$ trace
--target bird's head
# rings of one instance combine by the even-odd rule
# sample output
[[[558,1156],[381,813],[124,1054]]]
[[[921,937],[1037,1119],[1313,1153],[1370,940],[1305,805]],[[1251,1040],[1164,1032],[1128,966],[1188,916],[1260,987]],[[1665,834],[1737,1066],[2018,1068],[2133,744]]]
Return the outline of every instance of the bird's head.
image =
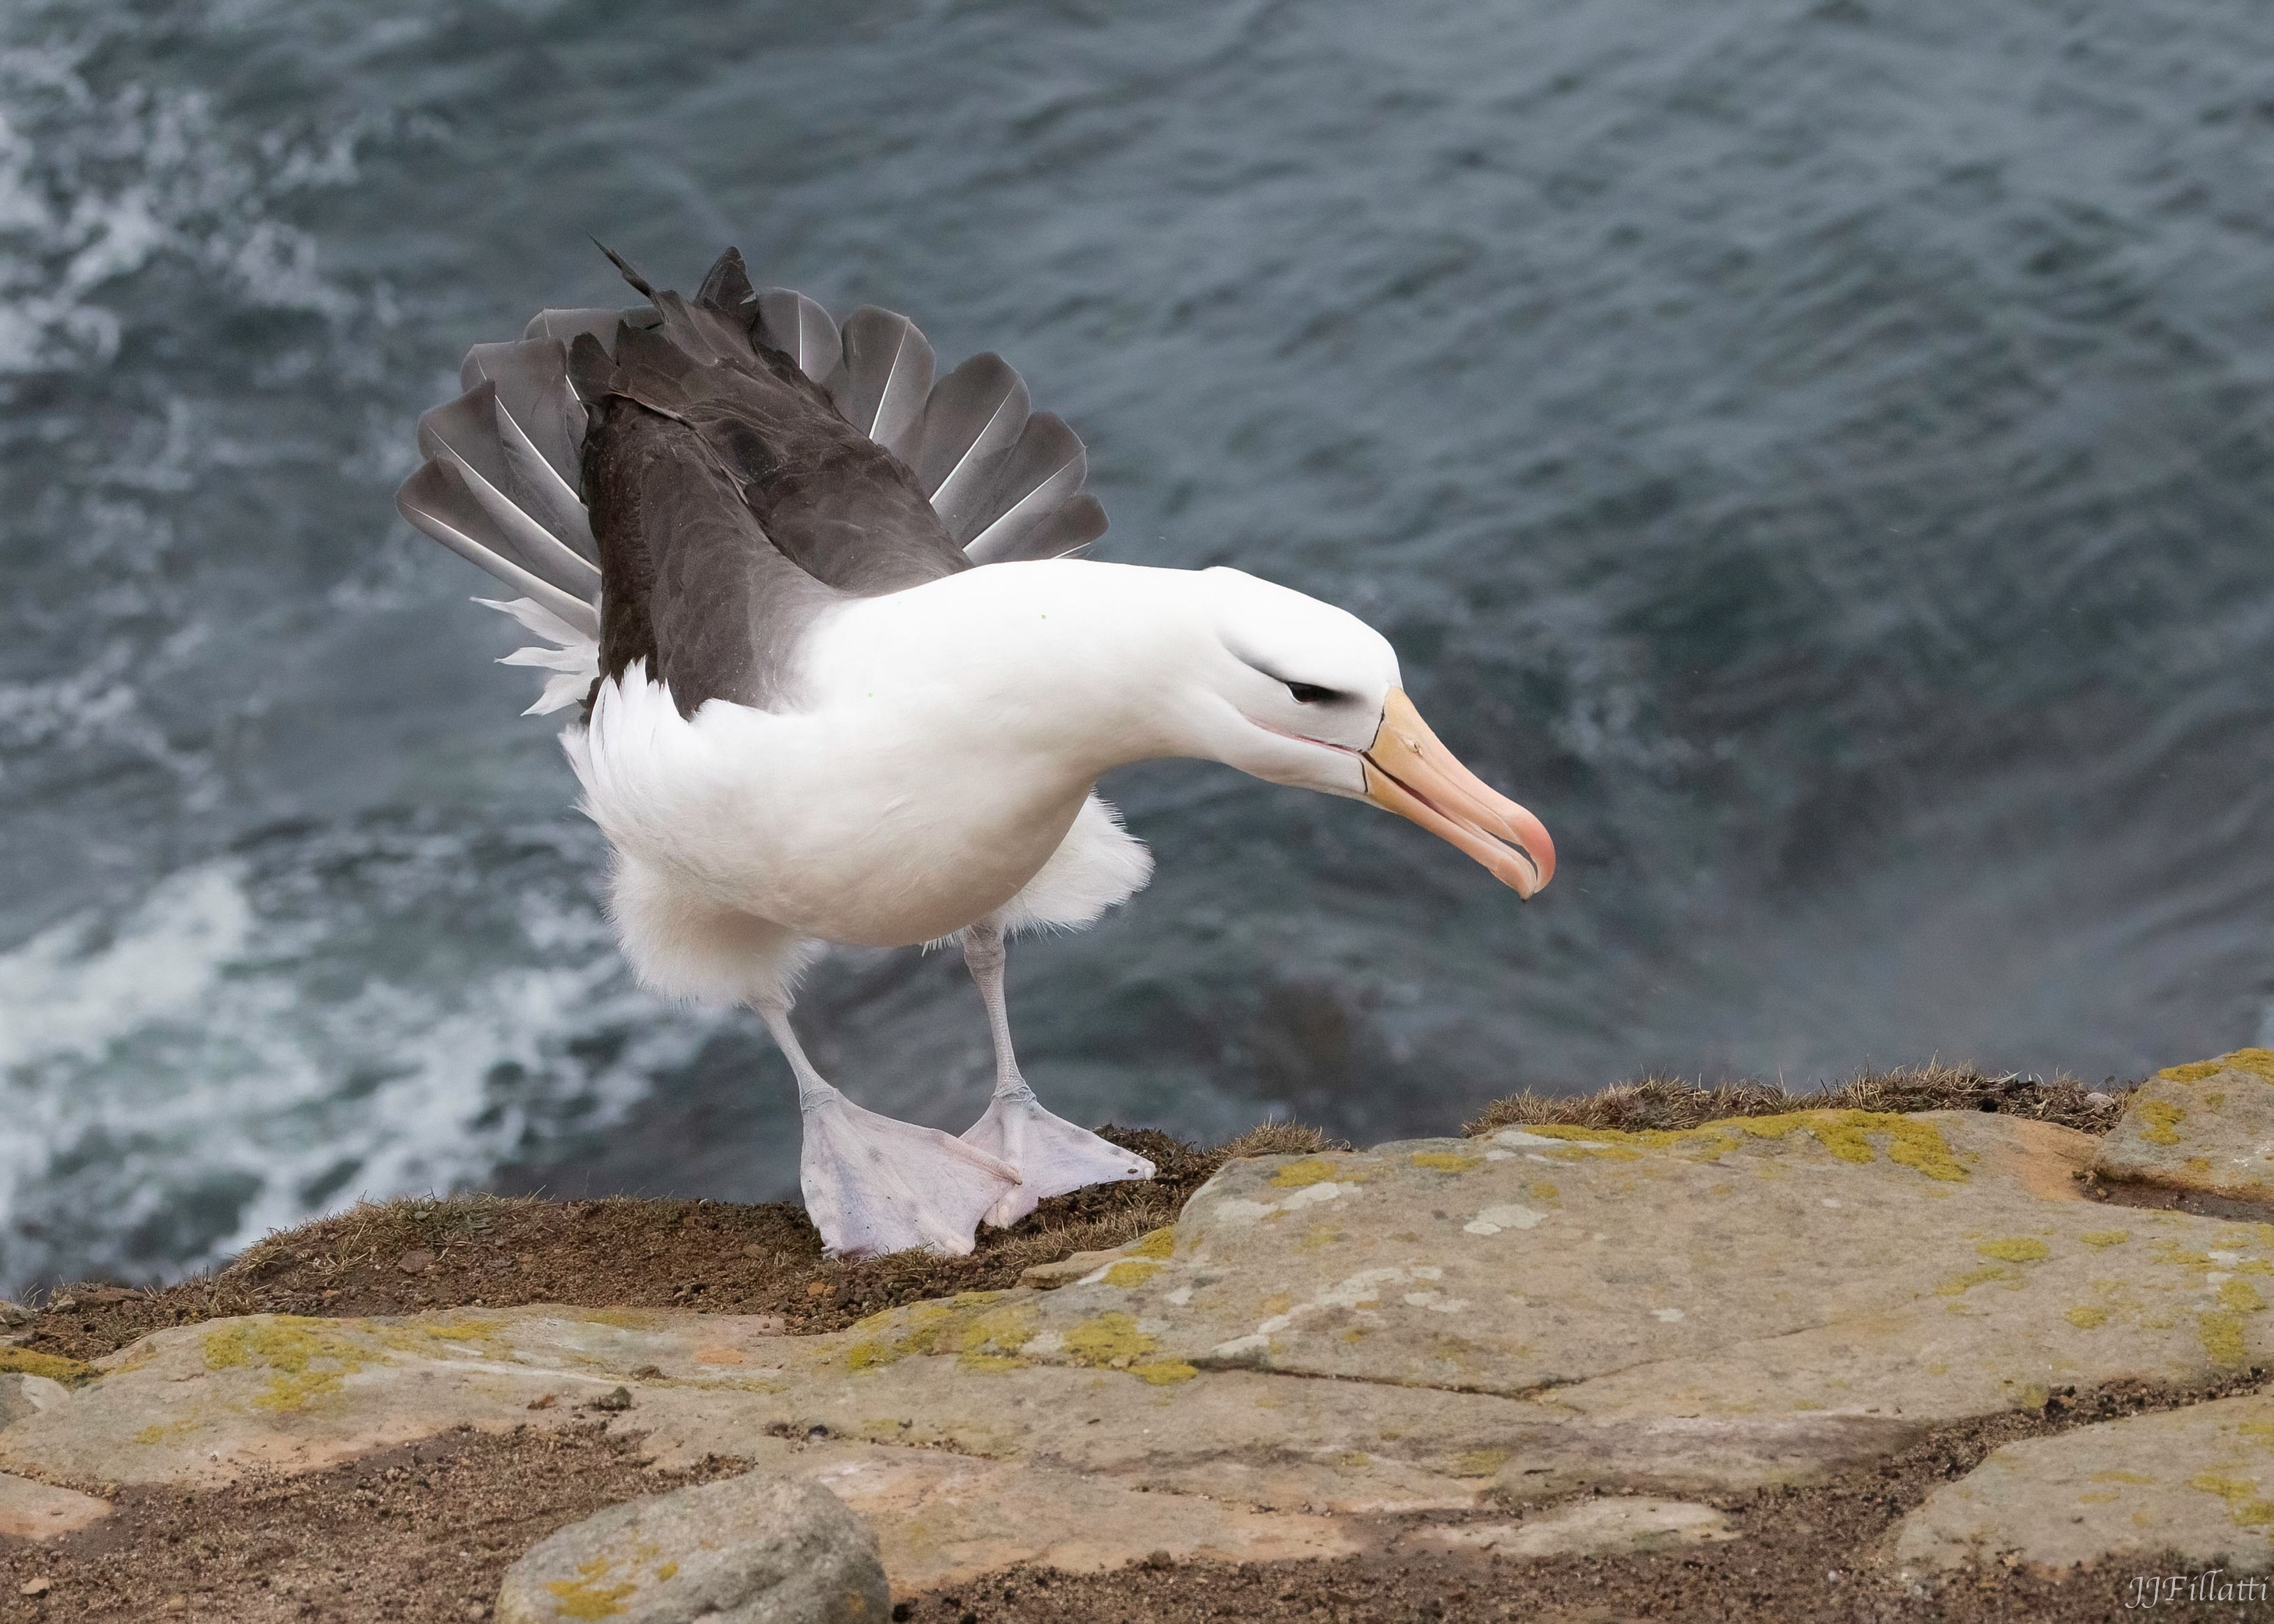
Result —
[[[1460,848],[1526,899],[1548,883],[1555,866],[1553,843],[1540,820],[1470,772],[1433,733],[1404,691],[1397,657],[1385,637],[1344,610],[1234,569],[1217,568],[1187,576],[1204,634],[1185,643],[1194,666],[1183,673],[1185,726],[1196,731],[1193,750],[1265,780],[1363,800],[1408,818]]]
[[[807,666],[814,688],[855,698],[845,715],[870,713],[880,694],[894,695],[895,752],[956,741],[949,755],[999,774],[1005,758],[1063,767],[1068,789],[1084,793],[1102,771],[1164,756],[1213,759],[1268,781],[1370,801],[1419,823],[1465,852],[1525,898],[1549,883],[1555,861],[1552,842],[1538,818],[1478,778],[1433,733],[1403,689],[1397,655],[1381,635],[1344,610],[1234,569],[1178,570],[1069,559],[1006,563],[960,572],[902,592],[855,600],[817,636]]]

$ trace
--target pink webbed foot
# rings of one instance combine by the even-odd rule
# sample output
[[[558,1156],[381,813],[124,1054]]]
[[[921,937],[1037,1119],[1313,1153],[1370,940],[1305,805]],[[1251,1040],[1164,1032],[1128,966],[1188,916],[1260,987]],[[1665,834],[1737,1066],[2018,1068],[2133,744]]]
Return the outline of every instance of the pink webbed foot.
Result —
[[[801,1183],[809,1214],[821,1234],[826,1256],[856,1258],[920,1247],[947,1255],[968,1255],[973,1249],[977,1224],[1021,1185],[1019,1170],[982,1147],[937,1130],[894,1120],[862,1109],[833,1089],[804,1109]]]
[[[985,1222],[1005,1228],[1031,1213],[1042,1199],[1096,1184],[1151,1177],[1156,1169],[1150,1162],[1051,1113],[1021,1084],[1013,1091],[996,1094],[982,1118],[961,1136],[963,1142],[1013,1168],[1020,1176],[1016,1187],[1000,1196],[984,1214]]]

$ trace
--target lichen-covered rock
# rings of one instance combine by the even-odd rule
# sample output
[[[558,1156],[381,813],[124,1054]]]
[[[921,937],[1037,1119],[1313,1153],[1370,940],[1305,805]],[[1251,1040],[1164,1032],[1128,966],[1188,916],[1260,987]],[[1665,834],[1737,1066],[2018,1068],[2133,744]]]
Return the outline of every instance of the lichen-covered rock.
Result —
[[[2093,1171],[2109,1181],[2151,1184],[2186,1192],[2274,1206],[2274,1050],[2254,1048],[2161,1071],[2135,1093],[2116,1128],[2102,1141]]]
[[[1968,1477],[1938,1490],[1901,1524],[1895,1550],[1899,1564],[1916,1574],[2017,1560],[2048,1569],[2174,1551],[2192,1568],[2263,1572],[2274,1562],[2274,1398],[2249,1395],[2093,1425],[1999,1447]]]
[[[560,1530],[531,1549],[506,1571],[494,1613],[499,1624],[555,1624],[602,1618],[627,1624],[881,1624],[890,1614],[889,1593],[875,1538],[862,1521],[825,1488],[796,1478],[752,1474],[620,1504]]]
[[[2274,1351],[2263,1292],[2274,1295],[2274,1227],[2102,1207],[2082,1199],[2077,1179],[2094,1147],[2089,1136],[2014,1117],[1956,1111],[1906,1116],[1825,1110],[1646,1134],[1547,1127],[1355,1153],[1233,1162],[1188,1203],[1169,1257],[1126,1262],[1037,1298],[983,1297],[892,1310],[847,1333],[847,1367],[881,1370],[912,1354],[1109,1369],[1164,1389],[1227,1367],[1528,1398],[1540,1424],[1510,1447],[1546,1484],[1565,1483],[1592,1458],[1639,1465],[1670,1455],[1683,1470],[1668,1486],[1744,1478],[1743,1462],[1826,1447],[1876,1453],[1928,1424],[2040,1403],[2050,1390],[2122,1378],[2197,1382]]]
[[[826,1485],[872,1524],[895,1582],[911,1590],[954,1584],[1022,1560],[1095,1571],[1151,1553],[1254,1562],[1381,1548],[1384,1519],[1502,1517],[1585,1489],[1674,1499],[1811,1478],[1899,1450],[1931,1425],[2043,1404],[2051,1392],[2134,1380],[2198,1387],[2274,1356],[2274,1224],[2096,1205],[2079,1194],[2096,1141],[2048,1124],[1970,1111],[1900,1117],[1843,1110],[1736,1121],[1676,1134],[1550,1129],[1232,1163],[1193,1197],[1175,1229],[1121,1249],[1056,1289],[975,1292],[894,1309],[831,1335],[783,1336],[778,1318],[536,1305],[367,1320],[259,1316],[169,1328],[40,1390],[47,1403],[0,1423],[0,1469],[64,1482],[223,1484],[256,1470],[304,1471],[451,1428],[607,1423],[671,1467],[720,1454]],[[634,1402],[622,1413],[591,1406],[621,1386]]]

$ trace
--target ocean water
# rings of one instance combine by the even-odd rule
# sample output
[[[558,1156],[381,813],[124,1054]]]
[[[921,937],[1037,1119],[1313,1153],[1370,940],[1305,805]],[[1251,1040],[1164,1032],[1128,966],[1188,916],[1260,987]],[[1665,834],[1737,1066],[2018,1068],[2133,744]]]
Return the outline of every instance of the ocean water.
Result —
[[[535,307],[621,298],[588,232],[683,287],[730,241],[763,279],[914,314],[947,357],[999,348],[1088,440],[1113,560],[1246,568],[1353,608],[1397,643],[1416,702],[1459,753],[1546,818],[1562,854],[1556,883],[1530,906],[1409,824],[1191,763],[1131,769],[1106,786],[1161,860],[1153,888],[1094,930],[1013,950],[1013,1017],[1032,1079],[1065,1114],[1209,1134],[1290,1113],[1359,1138],[1438,1131],[1511,1088],[1585,1089],[1647,1070],[1808,1080],[1932,1057],[2098,1081],[2274,1035],[2274,688],[2273,11],[2252,0],[1309,0],[704,4],[19,0],[0,13],[0,1289],[89,1274],[163,1278],[357,1196],[474,1185],[776,1198],[795,1188],[788,1079],[750,1018],[671,1010],[629,984],[596,900],[602,854],[523,673],[490,665],[517,639],[466,599],[486,583],[393,516],[417,413],[448,395],[467,344],[514,334]],[[980,1011],[952,955],[832,959],[800,1010],[822,1066],[865,1104],[954,1129],[977,1112],[990,1075]]]

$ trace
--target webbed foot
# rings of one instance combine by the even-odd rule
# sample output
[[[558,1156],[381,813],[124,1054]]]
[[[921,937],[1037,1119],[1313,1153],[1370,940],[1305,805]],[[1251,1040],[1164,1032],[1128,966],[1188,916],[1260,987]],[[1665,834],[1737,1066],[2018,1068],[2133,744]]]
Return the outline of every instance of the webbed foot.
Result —
[[[1012,1166],[1020,1177],[1016,1187],[1001,1195],[984,1214],[986,1223],[1006,1228],[1032,1212],[1042,1199],[1096,1184],[1151,1177],[1156,1169],[1152,1162],[1046,1110],[1022,1083],[1011,1091],[998,1093],[979,1121],[961,1136],[962,1142]]]
[[[832,1088],[809,1100],[804,1109],[800,1179],[807,1209],[830,1257],[862,1257],[920,1247],[947,1255],[968,1255],[981,1219],[1020,1188],[1020,1171],[977,1146],[939,1131],[905,1123],[863,1109]]]

